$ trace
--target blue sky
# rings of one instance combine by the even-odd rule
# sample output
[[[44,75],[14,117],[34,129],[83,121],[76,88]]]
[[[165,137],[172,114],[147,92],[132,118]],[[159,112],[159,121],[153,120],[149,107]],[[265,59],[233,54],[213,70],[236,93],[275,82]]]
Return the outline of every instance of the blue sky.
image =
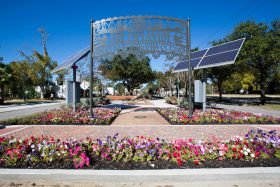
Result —
[[[270,22],[280,16],[279,10],[280,4],[280,0],[234,0],[230,1],[224,0],[216,0],[198,1],[194,0],[190,1],[186,0],[91,0],[81,0],[77,1],[69,0],[48,0],[43,1],[37,0],[0,0],[0,56],[4,57],[4,62],[8,62],[21,59],[18,53],[19,49],[31,54],[33,49],[41,50],[40,36],[36,29],[43,27],[49,34],[47,46],[50,56],[59,63],[69,56],[73,53],[89,45],[90,39],[90,18],[97,20],[110,17],[132,15],[155,15],[175,17],[183,19],[191,18],[191,39],[192,47],[198,47],[201,49],[208,47],[210,41],[221,38],[231,31],[236,24],[244,20],[253,19],[259,22]],[[153,69],[162,69],[163,59],[161,58],[156,60],[152,60]]]

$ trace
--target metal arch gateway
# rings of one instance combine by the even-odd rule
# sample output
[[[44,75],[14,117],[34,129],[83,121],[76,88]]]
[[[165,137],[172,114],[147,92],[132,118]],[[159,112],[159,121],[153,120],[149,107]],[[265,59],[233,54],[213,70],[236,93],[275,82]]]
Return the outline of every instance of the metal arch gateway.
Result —
[[[93,70],[94,60],[99,61],[103,59],[109,59],[118,54],[124,57],[130,54],[135,54],[138,58],[142,58],[147,55],[151,55],[155,58],[157,58],[161,55],[165,55],[166,60],[171,60],[179,62],[185,60],[190,70],[191,70],[190,57],[190,19],[184,20],[174,18],[158,16],[127,16],[125,17],[117,17],[99,20],[95,22],[91,21],[91,34],[90,57],[90,91],[93,87]],[[192,117],[192,99],[189,95],[189,117]],[[93,107],[92,94],[90,94],[90,114],[93,115],[92,110]],[[189,93],[191,96],[191,73],[188,73],[189,85]]]
[[[186,34],[188,21],[173,18],[157,16],[127,16],[125,17],[117,17],[105,19],[92,23],[93,35],[94,57],[97,61],[104,59],[112,58],[116,53],[126,57],[130,52],[140,58],[150,54],[157,59],[160,55],[164,54],[167,60],[177,61],[186,60],[187,42],[187,36]]]
[[[114,55],[118,54],[125,57],[129,54],[133,54],[138,58],[142,58],[147,55],[151,55],[155,58],[159,58],[161,54],[165,56],[166,60],[178,62],[186,61],[187,65],[191,70],[190,59],[190,19],[186,20],[168,17],[156,16],[127,16],[125,17],[116,17],[104,19],[97,21],[91,21],[91,42],[90,46],[73,55],[52,71],[54,72],[71,67],[73,70],[73,107],[76,111],[76,67],[77,69],[76,63],[90,54],[90,91],[93,87],[93,69],[94,61],[101,61],[105,59],[110,59],[114,57]],[[90,114],[92,115],[92,109],[93,105],[92,100],[92,94],[90,94]],[[191,73],[189,73],[189,92],[191,95]],[[192,101],[190,96],[189,98],[189,106],[191,106]],[[192,112],[192,108],[190,107],[189,115],[191,116]]]

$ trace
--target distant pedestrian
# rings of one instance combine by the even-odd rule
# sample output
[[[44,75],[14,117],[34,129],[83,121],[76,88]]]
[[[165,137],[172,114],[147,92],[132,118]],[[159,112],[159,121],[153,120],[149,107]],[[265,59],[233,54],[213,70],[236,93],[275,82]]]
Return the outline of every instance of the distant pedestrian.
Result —
[[[51,92],[50,99],[53,100],[54,98],[54,96]]]

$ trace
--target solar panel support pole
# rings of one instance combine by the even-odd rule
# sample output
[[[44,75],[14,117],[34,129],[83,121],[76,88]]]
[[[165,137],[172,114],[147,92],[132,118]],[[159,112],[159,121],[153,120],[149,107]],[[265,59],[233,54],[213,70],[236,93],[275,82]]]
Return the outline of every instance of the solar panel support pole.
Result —
[[[202,73],[203,79],[202,78],[203,88],[203,95],[202,93],[203,99],[203,111],[205,111],[206,107],[206,83],[207,79],[205,71],[205,69],[202,69]]]
[[[90,87],[89,91],[90,99],[90,115],[92,118],[93,114],[93,99],[92,95],[93,85],[93,66],[94,62],[92,61],[94,61],[93,56],[94,52],[93,54],[94,46],[94,31],[93,24],[94,22],[92,18],[91,23],[91,39],[90,56]]]
[[[73,111],[76,112],[76,101],[77,103],[76,98],[76,94],[77,96],[76,92],[77,88],[76,90],[76,69],[77,67],[75,63],[74,63],[72,67],[73,71],[73,92],[72,90],[73,94]]]
[[[180,89],[179,84],[180,80],[179,79],[179,73],[177,73],[177,103],[179,106],[180,102],[180,98],[179,91]]]
[[[186,51],[188,69],[189,70],[188,73],[188,83],[189,81],[188,88],[189,95],[188,99],[189,107],[189,112],[188,117],[191,118],[192,118],[192,72],[190,60],[190,51],[191,47],[190,36],[190,18],[188,18],[187,21],[186,38],[187,38]]]

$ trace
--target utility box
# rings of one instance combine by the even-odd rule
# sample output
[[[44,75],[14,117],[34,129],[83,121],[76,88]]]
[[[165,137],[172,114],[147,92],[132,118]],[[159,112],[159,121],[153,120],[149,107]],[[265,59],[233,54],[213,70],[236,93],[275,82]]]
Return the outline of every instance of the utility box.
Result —
[[[194,83],[194,95],[195,93],[194,98],[194,102],[202,103],[204,102],[203,95],[203,85],[202,81],[198,80],[195,80]]]
[[[66,102],[69,106],[69,104],[73,104],[73,81],[68,81],[70,80],[66,81]],[[80,82],[76,82],[76,103],[80,103]]]

